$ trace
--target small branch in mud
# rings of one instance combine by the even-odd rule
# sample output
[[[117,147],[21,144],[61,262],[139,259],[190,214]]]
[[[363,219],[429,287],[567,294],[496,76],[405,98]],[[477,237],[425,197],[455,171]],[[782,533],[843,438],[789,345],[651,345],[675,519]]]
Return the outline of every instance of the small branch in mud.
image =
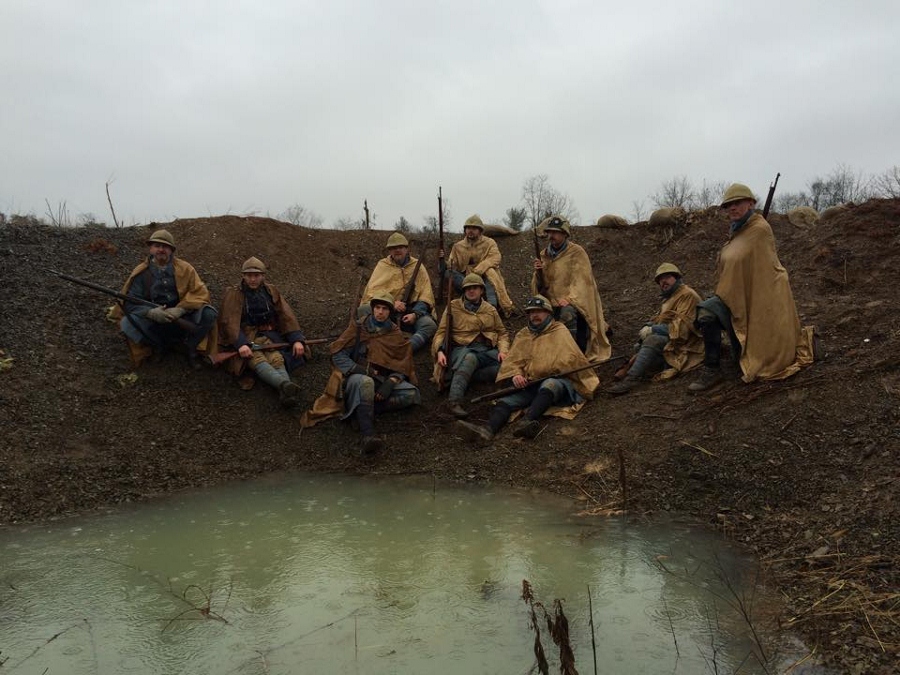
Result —
[[[563,611],[561,599],[555,599],[553,603],[553,613],[552,617],[541,602],[535,600],[531,584],[526,580],[522,581],[522,598],[528,606],[530,614],[530,628],[535,632],[534,651],[536,662],[536,667],[542,675],[549,675],[549,666],[541,640],[537,613],[539,609],[547,625],[548,631],[555,645],[559,648],[560,670],[561,675],[578,675],[574,658],[574,652],[571,646],[568,627],[568,620]]]

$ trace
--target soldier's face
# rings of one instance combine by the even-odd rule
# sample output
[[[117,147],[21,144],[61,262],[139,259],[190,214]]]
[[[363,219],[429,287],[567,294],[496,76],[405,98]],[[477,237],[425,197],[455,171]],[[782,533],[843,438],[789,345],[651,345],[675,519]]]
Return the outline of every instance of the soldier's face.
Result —
[[[667,292],[669,290],[673,287],[677,280],[676,276],[672,274],[663,274],[658,278],[657,282],[660,288],[663,292]]]
[[[528,320],[530,324],[534,326],[538,326],[546,320],[546,318],[550,316],[550,312],[542,309],[532,309],[528,311]]]
[[[559,248],[563,243],[566,240],[567,236],[564,232],[556,230],[551,230],[547,233],[548,237],[554,248]]]
[[[254,290],[258,289],[261,285],[263,281],[264,275],[258,272],[249,272],[242,275],[245,285]]]
[[[164,266],[168,264],[172,256],[173,250],[170,246],[156,242],[151,242],[149,245],[149,252],[155,263],[160,266]]]
[[[737,221],[744,217],[755,205],[755,201],[751,199],[742,199],[742,200],[731,202],[722,207],[728,217],[732,221]]]
[[[391,311],[391,307],[378,301],[372,308],[372,314],[376,321],[381,322],[387,321],[390,317]]]
[[[400,263],[405,260],[408,254],[408,246],[396,246],[388,249],[389,257],[396,263]]]
[[[469,286],[464,291],[466,299],[470,301],[470,302],[474,302],[478,300],[482,297],[484,290],[481,286]]]
[[[481,229],[473,226],[464,227],[464,232],[467,239],[472,240],[477,240],[481,235]]]

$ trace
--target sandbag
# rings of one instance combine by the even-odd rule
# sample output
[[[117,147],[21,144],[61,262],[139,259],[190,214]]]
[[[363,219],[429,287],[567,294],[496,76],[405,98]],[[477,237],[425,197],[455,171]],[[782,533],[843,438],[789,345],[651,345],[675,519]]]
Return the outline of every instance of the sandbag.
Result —
[[[493,238],[517,235],[521,233],[507,226],[494,224],[488,224],[484,226],[483,235]]]
[[[819,214],[815,209],[809,206],[801,206],[790,210],[787,214],[788,221],[796,227],[807,228],[815,225],[819,219]]]
[[[819,215],[819,221],[824,222],[843,212],[847,210],[847,206],[844,204],[840,204],[824,209]]]
[[[657,227],[678,227],[685,223],[686,211],[679,207],[665,207],[656,210],[650,215],[649,222],[650,227],[656,228]]]
[[[624,218],[620,216],[611,214],[606,214],[597,219],[596,226],[602,228],[620,229],[628,226],[628,221]]]

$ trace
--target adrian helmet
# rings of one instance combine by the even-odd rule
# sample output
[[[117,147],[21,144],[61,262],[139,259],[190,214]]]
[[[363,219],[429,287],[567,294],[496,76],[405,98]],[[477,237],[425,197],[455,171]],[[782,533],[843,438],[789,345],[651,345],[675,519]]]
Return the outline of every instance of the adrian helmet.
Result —
[[[241,270],[242,273],[257,273],[266,274],[266,266],[261,260],[255,257],[249,257],[243,264]]]
[[[660,276],[671,274],[679,278],[683,275],[678,267],[671,263],[662,263],[655,272],[654,281],[658,282]]]
[[[380,304],[388,306],[392,311],[394,307],[394,299],[391,293],[384,291],[374,294],[368,303],[373,310],[376,304]]]
[[[176,248],[173,235],[167,230],[161,229],[154,232],[145,242],[148,245],[152,243],[157,243],[167,245],[174,250]]]
[[[757,200],[751,189],[746,185],[738,183],[733,183],[725,190],[720,207],[723,208],[731,203],[747,199],[757,202]]]
[[[400,232],[393,232],[389,237],[386,244],[386,248],[391,248],[403,246],[409,246],[409,243],[406,237]]]
[[[552,313],[553,309],[548,299],[541,295],[537,295],[527,299],[524,308],[525,312],[540,310],[546,311]]]
[[[484,231],[484,225],[482,219],[476,214],[466,219],[463,226],[464,228],[469,227],[474,227]]]
[[[567,237],[571,234],[570,224],[566,219],[559,216],[549,216],[539,225],[539,229],[541,229],[545,232],[554,231],[559,231],[565,233]]]
[[[476,273],[470,273],[466,275],[462,283],[462,289],[464,290],[469,287],[478,286],[484,288],[485,286],[484,282],[482,277]]]

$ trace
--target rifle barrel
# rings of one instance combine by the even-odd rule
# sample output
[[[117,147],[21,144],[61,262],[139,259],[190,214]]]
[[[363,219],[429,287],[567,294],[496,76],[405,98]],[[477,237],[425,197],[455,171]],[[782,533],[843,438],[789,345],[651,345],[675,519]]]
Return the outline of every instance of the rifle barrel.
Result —
[[[47,272],[67,281],[101,292],[121,300],[154,307],[161,306],[148,300],[134,296],[127,295],[115,290],[96,283],[68,275],[48,268]]]

